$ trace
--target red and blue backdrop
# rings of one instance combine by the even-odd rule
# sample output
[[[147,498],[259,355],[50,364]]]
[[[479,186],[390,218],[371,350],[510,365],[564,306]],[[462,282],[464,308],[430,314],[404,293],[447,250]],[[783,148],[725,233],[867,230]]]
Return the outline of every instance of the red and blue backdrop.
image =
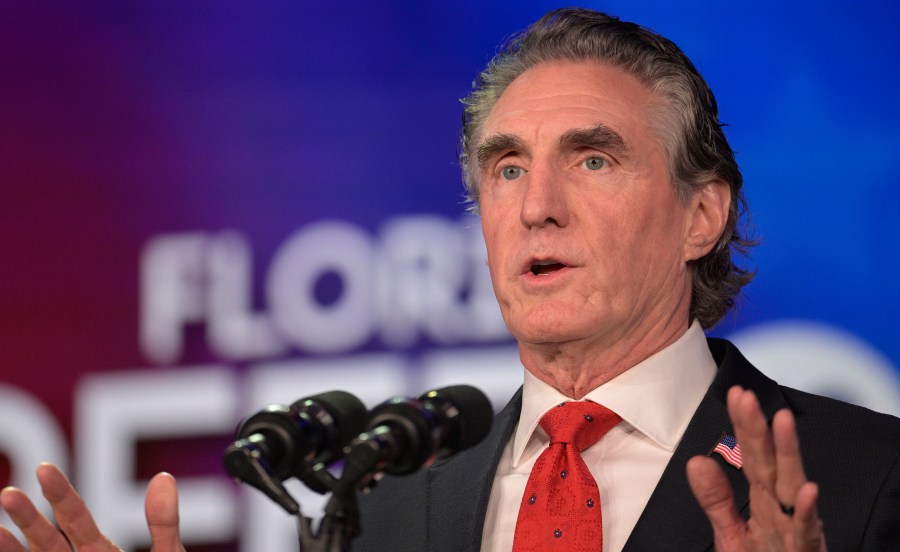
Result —
[[[501,41],[559,4],[551,1],[371,2],[11,2],[0,4],[0,485],[13,483],[35,493],[33,465],[48,459],[66,467],[105,530],[127,549],[147,548],[141,501],[145,480],[160,469],[180,476],[184,537],[192,550],[294,550],[293,525],[276,506],[225,478],[220,457],[239,418],[269,403],[284,403],[328,389],[347,389],[372,406],[394,394],[414,395],[443,384],[467,382],[481,386],[500,407],[522,379],[514,346],[501,324],[487,278],[477,220],[466,215],[456,153],[462,97]],[[783,382],[891,412],[900,413],[900,253],[900,163],[900,122],[897,9],[892,3],[868,1],[850,7],[819,2],[724,4],[626,1],[586,3],[650,27],[680,44],[715,89],[727,132],[745,176],[752,226],[761,243],[746,262],[759,271],[737,313],[712,332],[735,339],[760,367]],[[294,485],[305,511],[315,517],[322,500]]]

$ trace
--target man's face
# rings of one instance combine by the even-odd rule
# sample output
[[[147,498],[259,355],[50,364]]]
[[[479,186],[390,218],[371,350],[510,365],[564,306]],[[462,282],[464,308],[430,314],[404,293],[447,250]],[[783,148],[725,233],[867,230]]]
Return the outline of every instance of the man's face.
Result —
[[[561,343],[584,339],[602,346],[628,335],[642,335],[671,326],[673,316],[685,317],[677,322],[686,325],[690,286],[685,238],[689,230],[689,205],[677,199],[668,176],[663,147],[650,130],[648,115],[654,106],[654,96],[640,81],[618,68],[587,62],[555,62],[538,65],[518,77],[504,92],[488,116],[477,151],[481,177],[480,210],[494,289],[509,330],[521,343]]]

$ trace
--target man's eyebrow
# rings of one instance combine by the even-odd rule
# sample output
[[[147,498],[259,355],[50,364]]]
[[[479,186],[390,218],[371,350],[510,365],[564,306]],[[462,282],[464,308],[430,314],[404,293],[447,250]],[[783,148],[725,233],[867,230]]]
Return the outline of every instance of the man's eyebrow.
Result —
[[[482,169],[492,157],[501,151],[509,149],[513,149],[521,147],[522,142],[517,136],[506,134],[496,134],[488,137],[477,147],[476,154],[477,162]]]
[[[627,156],[629,152],[626,142],[619,133],[604,124],[599,124],[591,128],[583,129],[572,129],[565,132],[560,138],[560,144],[564,144],[589,147],[595,149],[605,150],[611,153],[623,156]]]

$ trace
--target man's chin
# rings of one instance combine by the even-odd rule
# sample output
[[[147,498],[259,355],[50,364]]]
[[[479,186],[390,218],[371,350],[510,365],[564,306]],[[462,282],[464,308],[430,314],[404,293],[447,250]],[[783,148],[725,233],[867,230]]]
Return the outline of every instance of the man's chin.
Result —
[[[560,324],[537,324],[523,325],[520,327],[510,328],[511,333],[520,344],[543,345],[562,344],[579,340],[585,337],[584,332],[579,332],[577,328]]]
[[[563,343],[584,339],[596,333],[598,329],[603,327],[603,318],[597,311],[589,312],[590,316],[585,317],[585,309],[573,305],[564,301],[544,301],[526,308],[512,309],[506,313],[505,320],[510,333],[521,343],[542,344]]]

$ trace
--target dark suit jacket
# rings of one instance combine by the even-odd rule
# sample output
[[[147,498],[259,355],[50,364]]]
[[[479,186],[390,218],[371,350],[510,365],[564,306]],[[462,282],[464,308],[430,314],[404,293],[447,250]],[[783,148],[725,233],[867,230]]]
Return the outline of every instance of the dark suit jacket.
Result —
[[[709,346],[718,365],[718,374],[703,399],[624,548],[628,551],[671,551],[684,552],[713,550],[712,529],[689,489],[684,465],[691,456],[707,454],[726,431],[732,433],[725,402],[726,391],[735,384],[754,390],[769,419],[779,409],[790,408],[795,415],[807,477],[820,485],[819,514],[823,521],[829,551],[900,551],[900,420],[859,407],[779,386],[752,366],[731,343],[718,339],[709,339]],[[487,504],[498,460],[516,425],[521,407],[521,390],[496,417],[490,433],[480,445],[405,477],[387,477],[360,502],[363,533],[353,544],[354,551],[466,552],[479,550]],[[721,462],[732,484],[739,509],[745,517],[749,515],[748,485],[741,471]]]

